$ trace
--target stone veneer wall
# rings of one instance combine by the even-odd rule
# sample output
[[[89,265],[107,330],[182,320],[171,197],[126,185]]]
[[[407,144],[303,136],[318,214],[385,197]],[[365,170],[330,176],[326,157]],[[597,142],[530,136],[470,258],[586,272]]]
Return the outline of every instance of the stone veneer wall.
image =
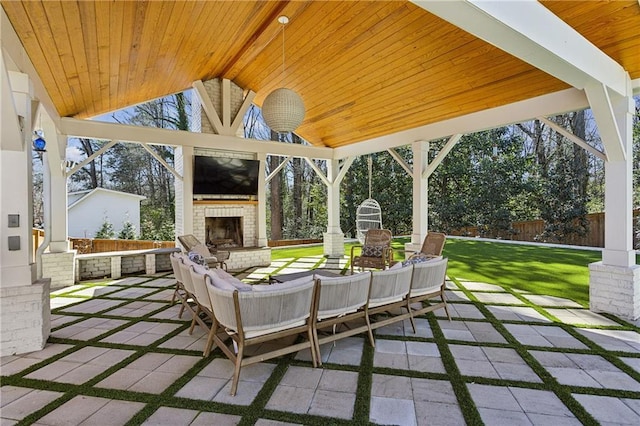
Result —
[[[222,115],[222,83],[220,79],[211,79],[203,82],[204,87],[219,115]],[[231,81],[230,86],[231,121],[233,121],[244,101],[244,90]],[[216,133],[208,118],[202,108],[199,108],[195,111],[200,113],[200,132],[205,133]],[[193,122],[197,121],[197,117],[194,117]]]
[[[616,266],[604,265],[601,261],[589,264],[590,276],[589,292],[590,310],[597,312],[606,312],[626,319],[635,320],[640,318],[640,265],[635,265],[628,268]]]
[[[0,320],[2,324],[2,332],[0,336],[0,356],[7,356],[19,353],[38,351],[44,347],[50,332],[50,278],[37,281],[30,285],[7,287],[0,287]]]
[[[74,270],[76,250],[70,250],[72,251],[51,253],[49,252],[42,254],[42,277],[51,277],[50,289],[57,289],[73,285],[75,280]]]

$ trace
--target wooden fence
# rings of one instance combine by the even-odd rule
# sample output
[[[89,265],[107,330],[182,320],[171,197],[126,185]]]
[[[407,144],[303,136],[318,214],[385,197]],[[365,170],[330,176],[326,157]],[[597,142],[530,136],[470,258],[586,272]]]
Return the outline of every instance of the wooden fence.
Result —
[[[573,236],[566,241],[560,243],[574,245],[596,247],[604,247],[605,225],[605,213],[593,213],[587,215],[588,227],[588,233],[584,236]],[[540,236],[544,233],[544,220],[534,220],[530,221],[512,222],[513,232],[498,235],[499,238],[519,241],[543,241]],[[467,227],[450,232],[450,235],[474,236],[481,236],[477,227]],[[634,224],[637,223],[637,219],[640,214],[640,209],[634,210]],[[638,234],[634,234],[634,248],[640,243]]]
[[[139,250],[161,248],[170,248],[175,247],[175,241],[160,241],[138,240],[106,239],[95,239],[73,238],[69,238],[72,249],[76,249],[79,254],[100,253],[104,252],[121,251]]]

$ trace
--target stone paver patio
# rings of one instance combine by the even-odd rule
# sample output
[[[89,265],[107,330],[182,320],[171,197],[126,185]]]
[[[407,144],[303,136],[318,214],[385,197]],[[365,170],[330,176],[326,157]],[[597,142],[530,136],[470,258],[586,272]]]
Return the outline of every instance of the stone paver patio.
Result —
[[[431,424],[640,424],[640,335],[638,325],[591,312],[570,300],[511,291],[490,283],[470,282],[451,277],[447,284],[452,322],[448,321],[442,310],[417,319],[415,335],[408,322],[377,329],[375,349],[361,335],[322,346],[323,368],[312,368],[308,351],[243,368],[237,396],[229,396],[233,366],[218,350],[203,359],[204,333],[198,326],[192,335],[188,335],[189,317],[178,318],[179,306],[170,304],[174,281],[169,273],[115,280],[84,282],[52,294],[52,334],[46,348],[40,352],[2,358],[0,368],[2,379],[0,410],[3,425],[111,425],[128,424],[203,425],[372,424],[421,425]],[[322,264],[322,256],[281,261],[268,268],[257,268],[237,273],[247,281],[264,281],[275,271],[286,274]],[[344,271],[344,262],[324,266]]]

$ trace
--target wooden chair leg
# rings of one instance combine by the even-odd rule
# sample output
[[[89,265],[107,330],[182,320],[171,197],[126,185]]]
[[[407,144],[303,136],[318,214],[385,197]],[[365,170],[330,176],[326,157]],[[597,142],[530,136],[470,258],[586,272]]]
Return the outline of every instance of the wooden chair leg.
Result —
[[[184,302],[183,302],[181,307],[179,313],[178,317],[181,319],[185,309],[185,303],[188,303],[188,301]],[[188,299],[188,296],[186,296],[184,297]]]
[[[375,348],[375,342],[368,314],[369,313],[365,314],[365,319],[367,327],[368,334],[371,346],[374,348]]]
[[[313,331],[311,327],[309,327],[308,332],[308,337],[310,344],[310,351],[314,368],[318,367],[318,359],[320,355],[316,351],[315,341]]]
[[[317,327],[314,324],[313,329],[313,345],[315,346],[315,350],[317,355],[317,361],[318,367],[322,367],[322,360],[320,348],[319,343]]]
[[[173,294],[171,302],[172,306],[174,304],[176,300],[176,297],[178,294],[179,289],[180,291],[180,287],[178,283],[176,283],[176,287]]]
[[[219,328],[216,320],[214,317],[213,321],[206,344],[203,354],[204,357],[208,357],[210,354],[212,350],[214,341],[214,338],[217,333]]]
[[[242,342],[238,348],[238,352],[236,356],[236,362],[234,372],[233,380],[231,390],[231,396],[235,396],[237,391],[238,384],[242,361],[244,348],[244,344]]]
[[[409,315],[409,317],[412,327],[414,335],[416,332],[416,327],[414,319],[412,314],[412,310],[410,304],[410,299],[407,299],[407,308]]]
[[[191,325],[189,331],[189,335],[191,335],[192,334],[195,327],[196,321],[196,316],[197,318],[201,310],[200,306],[198,305],[197,309],[192,320]]]
[[[449,312],[445,294],[443,289],[443,291],[441,293],[441,297],[444,304],[444,308],[449,321],[452,321],[451,316]]]

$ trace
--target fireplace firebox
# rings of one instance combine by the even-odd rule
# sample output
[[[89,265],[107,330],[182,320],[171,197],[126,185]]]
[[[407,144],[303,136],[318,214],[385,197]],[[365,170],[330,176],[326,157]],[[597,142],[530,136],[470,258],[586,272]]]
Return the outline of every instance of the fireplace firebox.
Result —
[[[241,217],[205,217],[205,234],[206,244],[209,246],[214,246],[219,249],[238,247],[243,247],[243,222]]]

